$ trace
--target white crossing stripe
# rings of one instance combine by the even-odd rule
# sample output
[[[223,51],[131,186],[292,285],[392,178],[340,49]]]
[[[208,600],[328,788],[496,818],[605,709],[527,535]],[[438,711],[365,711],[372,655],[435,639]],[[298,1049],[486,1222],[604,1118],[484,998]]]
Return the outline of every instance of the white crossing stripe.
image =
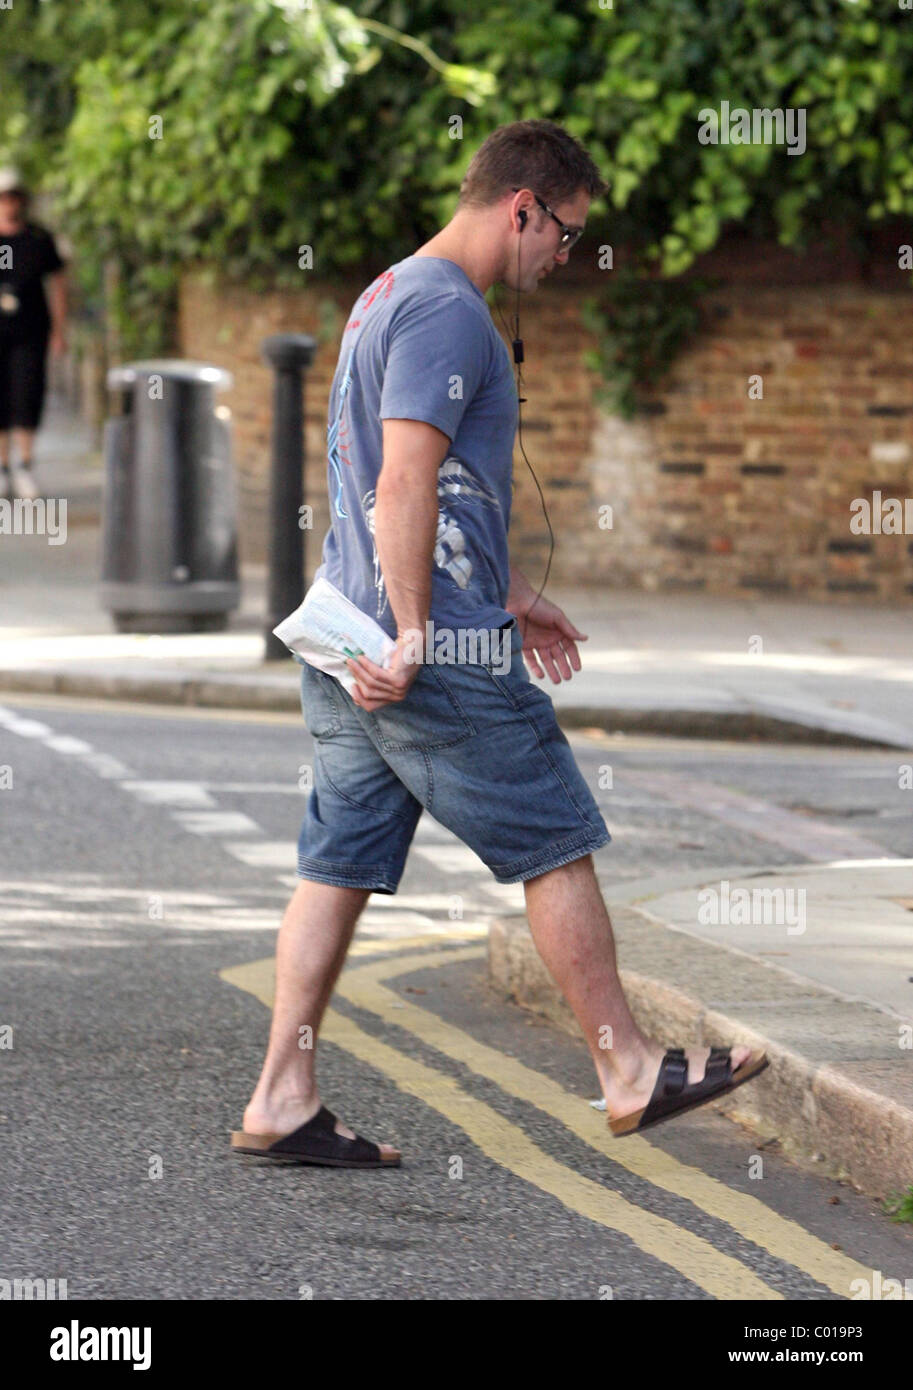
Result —
[[[53,734],[53,730],[47,725],[35,720],[17,718],[5,721],[8,730],[23,737],[34,738],[44,738]]]
[[[490,872],[473,850],[459,842],[452,845],[446,844],[420,845],[413,842],[414,852],[432,863],[437,868],[449,873]]]
[[[476,890],[497,900],[503,905],[521,910],[525,910],[525,894],[522,883],[502,884],[492,879],[490,883],[476,886]]]
[[[211,791],[220,792],[267,794],[287,794],[305,798],[308,794],[306,789],[299,786],[297,779],[291,779],[287,782],[272,783],[268,782],[219,782],[207,781],[199,784]]]
[[[85,764],[87,768],[103,778],[122,781],[136,778],[136,773],[116,758],[104,753],[93,753],[85,758]]]
[[[369,922],[369,935],[398,935],[423,923],[423,930],[445,935],[487,933],[490,918],[503,912],[503,906],[480,904],[476,895],[487,890],[474,883],[471,896],[458,893],[398,893],[390,895],[374,892],[359,919],[359,927]],[[519,895],[511,901],[511,906],[524,910],[522,885],[494,885],[497,889],[514,891]],[[296,875],[278,874],[274,880],[285,887],[295,889],[304,881]],[[458,898],[463,911],[460,917],[451,918],[449,914],[455,903]],[[391,918],[396,924],[394,932],[389,931]],[[427,913],[447,914],[432,919]]]
[[[260,931],[276,934],[280,923],[280,914],[278,910],[236,909],[229,912],[224,911],[190,915],[185,913],[166,916],[158,925],[161,930],[214,933],[236,932],[241,933]]]
[[[92,746],[83,740],[65,735],[58,735],[45,740],[46,746],[57,752],[68,755],[83,754],[89,754],[93,752]]]
[[[414,843],[442,844],[461,843],[458,837],[446,827],[435,821],[427,814],[423,814],[418,823],[414,839]]]
[[[425,913],[439,911],[448,912],[454,905],[454,899],[463,896],[457,893],[417,893],[411,894],[398,892],[394,895],[376,895],[372,902],[372,908],[391,908],[398,911],[404,908]]]
[[[374,905],[379,895],[375,895],[372,899],[372,906],[361,913],[358,924],[359,928],[374,936],[388,936],[411,935],[421,930],[434,932],[436,928],[444,929],[444,923],[439,924],[426,915],[410,911],[375,911]]]
[[[297,865],[298,841],[244,841],[224,844],[224,848],[243,863],[256,867],[275,868],[288,868]]]
[[[215,808],[217,803],[201,784],[193,782],[175,781],[127,781],[122,786],[148,804],[155,804],[205,808]]]
[[[177,810],[172,812],[173,816],[184,828],[193,833],[203,835],[242,834],[259,834],[259,827],[252,819],[243,813],[227,811],[187,811]]]

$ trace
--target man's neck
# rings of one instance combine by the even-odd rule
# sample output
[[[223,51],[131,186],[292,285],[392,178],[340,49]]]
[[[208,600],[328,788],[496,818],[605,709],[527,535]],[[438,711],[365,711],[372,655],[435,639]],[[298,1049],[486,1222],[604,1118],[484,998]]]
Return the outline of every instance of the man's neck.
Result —
[[[458,265],[483,295],[500,277],[497,252],[488,246],[484,228],[464,213],[457,213],[445,227],[414,253],[420,256],[437,257],[451,261]]]

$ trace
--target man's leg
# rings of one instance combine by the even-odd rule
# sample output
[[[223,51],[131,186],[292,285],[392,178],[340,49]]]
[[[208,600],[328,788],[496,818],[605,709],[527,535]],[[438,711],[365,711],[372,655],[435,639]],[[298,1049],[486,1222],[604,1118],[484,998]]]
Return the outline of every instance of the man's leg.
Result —
[[[317,1034],[360,915],[371,890],[338,887],[302,879],[289,902],[279,931],[276,955],[276,989],[269,1043],[263,1070],[242,1119],[245,1133],[287,1135],[314,1116],[321,1107],[315,1076]],[[336,1132],[351,1138],[355,1133],[340,1122]],[[391,1146],[380,1144],[381,1152],[392,1155],[396,1152]],[[301,1046],[302,1040],[310,1041],[311,1046]],[[311,1035],[300,1032],[309,1026]]]
[[[362,722],[368,718],[355,706],[344,687],[330,675],[301,662],[301,692],[303,720],[314,743],[312,788],[306,801],[298,847],[298,885],[286,909],[278,937],[276,955],[276,990],[268,1050],[259,1079],[244,1113],[243,1131],[255,1135],[288,1135],[317,1114],[322,1105],[315,1077],[315,1051],[318,1031],[364,905],[373,891],[396,892],[422,806],[391,770]],[[351,1138],[354,1132],[338,1123],[336,1132]],[[381,1144],[384,1155],[396,1156],[395,1148]],[[339,885],[320,882],[325,877],[337,877]]]
[[[14,433],[19,456],[11,463],[10,476],[13,490],[19,498],[29,500],[37,498],[39,494],[38,482],[34,472],[32,456],[34,436],[34,431],[30,429],[17,428]]]
[[[614,935],[590,854],[524,882],[527,914],[536,947],[579,1022],[594,1061],[610,1118],[620,1118],[644,1107],[651,1097],[665,1049],[638,1029],[625,997],[617,971]],[[701,1079],[710,1048],[685,1049],[689,1062],[689,1082]],[[735,1046],[732,1050],[734,1070],[751,1052],[747,1046]]]
[[[18,452],[18,466],[26,468],[32,468],[35,430],[26,428],[16,428],[15,433],[15,439]]]

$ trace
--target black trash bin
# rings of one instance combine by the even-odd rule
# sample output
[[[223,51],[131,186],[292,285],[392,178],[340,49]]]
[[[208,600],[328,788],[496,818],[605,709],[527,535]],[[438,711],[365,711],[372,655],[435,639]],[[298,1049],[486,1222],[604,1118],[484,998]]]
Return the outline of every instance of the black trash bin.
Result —
[[[166,633],[225,629],[229,612],[240,603],[237,557],[237,510],[228,408],[215,402],[215,391],[231,386],[231,374],[209,364],[177,360],[149,360],[113,367],[106,378],[109,391],[120,394],[121,412],[106,421],[104,440],[105,466],[101,600],[119,631]]]

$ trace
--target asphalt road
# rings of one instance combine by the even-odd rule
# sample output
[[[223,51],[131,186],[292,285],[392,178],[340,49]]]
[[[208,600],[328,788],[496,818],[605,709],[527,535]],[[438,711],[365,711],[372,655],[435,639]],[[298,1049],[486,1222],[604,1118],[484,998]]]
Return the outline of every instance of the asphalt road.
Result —
[[[398,896],[372,898],[324,1032],[320,1081],[325,1102],[361,1132],[403,1149],[402,1169],[363,1173],[267,1165],[230,1154],[227,1133],[237,1126],[265,1049],[274,934],[291,888],[311,743],[300,719],[14,696],[0,700],[0,764],[8,766],[0,844],[0,1024],[13,1030],[0,1054],[0,1278],[66,1278],[69,1299],[239,1299],[818,1300],[848,1298],[853,1278],[913,1275],[913,1228],[890,1223],[873,1201],[796,1167],[708,1108],[614,1148],[603,1118],[586,1104],[597,1092],[584,1046],[495,996],[485,980],[484,931],[491,916],[523,900],[499,888],[478,860],[425,816]],[[615,838],[595,859],[604,882],[713,863],[795,863],[796,852],[625,782],[628,769],[687,774],[835,820],[898,855],[907,853],[907,829],[888,772],[898,760],[890,753],[626,739],[598,742],[580,733],[571,740]],[[598,786],[607,761],[613,770],[611,791]]]

